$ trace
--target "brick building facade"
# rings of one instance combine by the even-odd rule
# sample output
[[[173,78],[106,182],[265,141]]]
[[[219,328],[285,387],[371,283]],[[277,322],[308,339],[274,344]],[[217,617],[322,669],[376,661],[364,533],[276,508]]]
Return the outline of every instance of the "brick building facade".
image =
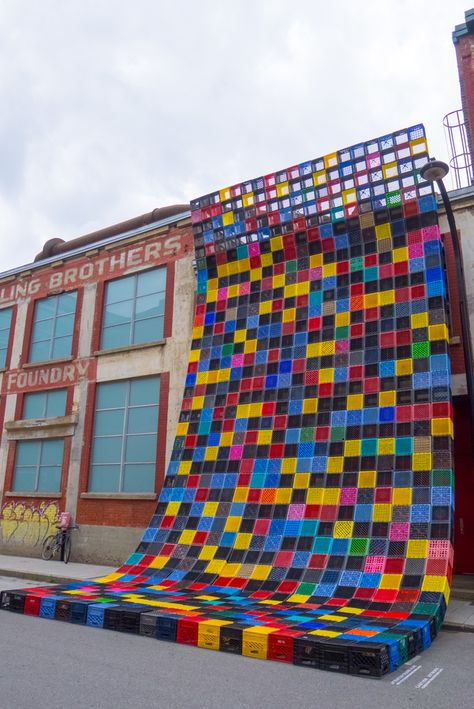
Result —
[[[52,239],[33,263],[0,275],[0,414],[1,436],[0,469],[1,518],[0,553],[39,555],[43,538],[53,530],[58,511],[68,511],[80,528],[74,539],[74,559],[119,563],[134,546],[154,510],[173,441],[185,375],[192,323],[195,285],[192,234],[186,206],[177,205],[66,243]]]

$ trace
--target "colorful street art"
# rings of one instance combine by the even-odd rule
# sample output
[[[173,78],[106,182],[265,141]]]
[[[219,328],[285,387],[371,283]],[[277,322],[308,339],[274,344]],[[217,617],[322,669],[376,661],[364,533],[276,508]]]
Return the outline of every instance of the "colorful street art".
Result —
[[[57,531],[57,524],[59,509],[56,502],[42,502],[38,505],[14,501],[3,504],[0,519],[0,542],[4,544],[21,545],[32,547],[40,546],[48,535],[53,534]]]
[[[429,646],[439,630],[449,596],[452,561],[453,476],[451,447],[453,434],[443,253],[432,186],[420,180],[419,169],[429,158],[423,126],[417,125],[205,196],[192,202],[197,270],[197,302],[188,373],[175,443],[159,504],[136,552],[111,576],[81,584],[3,593],[2,607],[19,612],[134,633],[247,656],[360,675],[382,676]]]

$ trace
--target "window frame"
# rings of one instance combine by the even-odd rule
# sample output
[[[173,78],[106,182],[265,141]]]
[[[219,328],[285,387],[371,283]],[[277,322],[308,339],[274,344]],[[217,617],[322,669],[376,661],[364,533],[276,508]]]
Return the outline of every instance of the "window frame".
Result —
[[[74,349],[75,328],[80,298],[80,293],[78,289],[50,294],[35,300],[33,306],[29,336],[28,359],[28,364],[36,364],[44,362],[50,362],[71,357]],[[58,315],[58,306],[60,297],[64,295],[75,295],[75,301],[74,310],[67,314],[72,316],[72,331],[70,336],[70,344],[69,353],[59,356],[53,356],[53,349],[56,337],[55,335],[56,331]],[[35,326],[38,322],[44,322],[53,320],[52,332],[50,338],[46,340],[40,340],[37,342],[48,342],[49,346],[48,357],[39,359],[32,359],[32,352],[34,344],[36,344],[33,340],[33,334]],[[55,300],[55,305],[54,316],[38,321],[36,319],[38,304],[53,299]]]
[[[0,332],[8,332],[6,347],[0,347],[0,370],[4,369],[7,367],[11,337],[12,333],[12,325],[14,325],[14,306],[8,306],[0,308],[0,313],[3,313],[5,311],[10,311],[10,319],[9,323],[8,328],[1,328]],[[2,361],[2,354],[4,351],[4,361]]]
[[[12,476],[11,487],[12,492],[20,496],[23,494],[40,493],[46,494],[50,493],[57,494],[61,494],[61,487],[64,461],[65,451],[65,441],[63,437],[56,437],[52,438],[48,438],[17,440],[15,450],[15,457]],[[38,489],[41,469],[41,461],[43,453],[43,449],[46,444],[53,441],[60,441],[62,444],[62,452],[60,464],[52,466],[51,465],[43,467],[59,467],[59,483],[57,489],[50,488],[44,491]],[[34,443],[38,444],[38,452],[35,466],[20,466],[23,467],[34,467],[35,471],[35,483],[34,487],[27,490],[17,490],[15,487],[15,480],[17,472],[17,462],[20,448],[22,444],[27,444]]]
[[[58,388],[35,391],[30,391],[23,394],[21,406],[21,420],[47,419],[67,416],[68,404],[68,400],[69,392],[67,386]],[[25,414],[25,410],[27,405],[28,397],[33,396],[40,396],[42,395],[45,397],[42,415],[40,416],[27,417]],[[60,414],[47,415],[47,411],[49,403],[49,398],[51,394],[56,394],[59,392],[64,392],[64,412]]]
[[[169,264],[165,263],[154,266],[129,273],[125,273],[117,277],[104,281],[103,286],[101,309],[101,326],[98,335],[98,346],[100,352],[112,351],[116,349],[125,349],[143,346],[147,346],[152,343],[162,342],[167,336],[167,321],[168,317],[167,306],[170,295],[169,290],[173,280],[170,273]],[[154,318],[159,317],[162,321],[162,329],[160,337],[140,342],[134,342],[135,329],[137,322],[145,321],[152,318],[136,319],[136,310],[138,282],[141,275],[160,270],[164,271],[164,286],[163,290],[158,291],[154,294],[162,293],[164,297],[164,303],[163,314],[158,316],[150,316]],[[131,301],[133,304],[133,312],[129,324],[129,338],[128,342],[107,347],[104,343],[104,332],[118,326],[105,326],[105,319],[106,313],[108,288],[109,284],[114,283],[127,278],[133,278],[134,282],[133,287],[133,297],[119,302],[124,302]]]
[[[155,494],[160,441],[160,420],[162,405],[163,373],[158,373],[151,375],[96,382],[94,407],[91,425],[89,462],[87,488],[86,494],[124,495],[145,494]],[[126,450],[128,439],[136,435],[147,435],[155,437],[155,449],[154,460],[145,462],[144,461],[136,462],[126,460]],[[125,469],[126,465],[152,465],[154,471],[152,483],[150,489],[132,491],[124,490]],[[130,409],[149,408],[153,406],[157,411],[157,423],[156,430],[152,432],[127,433]],[[118,463],[93,463],[95,439],[115,437],[121,441],[120,459]],[[130,397],[132,382],[141,381],[149,379],[158,379],[158,396],[155,404],[143,404],[130,406]],[[124,407],[112,407],[97,409],[97,403],[100,386],[114,383],[126,383],[127,387],[126,392],[125,403]],[[123,410],[124,414],[121,432],[120,434],[109,434],[95,435],[97,412]],[[117,488],[105,490],[92,490],[93,468],[106,467],[110,465],[118,465],[120,470],[119,475],[119,484]]]

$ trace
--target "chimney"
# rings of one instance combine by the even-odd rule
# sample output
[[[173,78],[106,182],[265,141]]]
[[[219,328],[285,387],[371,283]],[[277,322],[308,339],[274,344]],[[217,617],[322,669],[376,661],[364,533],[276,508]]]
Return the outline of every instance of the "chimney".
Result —
[[[463,111],[471,160],[474,154],[474,8],[465,12],[465,23],[456,26],[453,35],[453,41],[455,46],[459,76]]]

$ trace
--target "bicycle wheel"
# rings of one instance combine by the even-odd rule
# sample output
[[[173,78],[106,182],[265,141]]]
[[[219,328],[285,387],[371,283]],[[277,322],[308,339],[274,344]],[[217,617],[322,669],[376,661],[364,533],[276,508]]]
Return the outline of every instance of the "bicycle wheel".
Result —
[[[64,546],[63,561],[67,564],[69,560],[71,552],[71,537],[69,533],[66,533],[66,535],[64,539]]]
[[[57,547],[57,540],[56,535],[50,535],[44,539],[42,550],[42,556],[43,560],[50,560],[54,555],[56,551]]]

